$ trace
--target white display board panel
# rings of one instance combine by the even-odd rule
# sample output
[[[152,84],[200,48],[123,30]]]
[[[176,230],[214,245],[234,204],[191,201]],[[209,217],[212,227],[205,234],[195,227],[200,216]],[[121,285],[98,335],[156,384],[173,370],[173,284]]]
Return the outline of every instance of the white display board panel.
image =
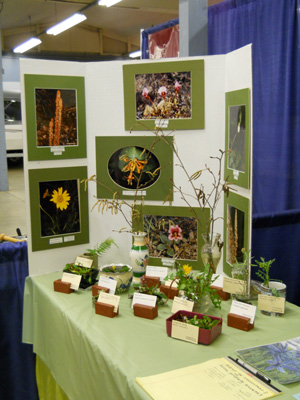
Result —
[[[20,62],[21,77],[23,126],[26,127],[26,121],[24,89],[24,74],[62,75],[81,76],[85,77],[87,149],[87,159],[81,159],[49,161],[27,161],[26,130],[24,134],[24,166],[28,241],[29,273],[32,275],[45,273],[63,269],[66,263],[74,261],[77,255],[99,243],[108,237],[113,237],[119,248],[114,247],[101,258],[101,265],[108,262],[123,263],[129,263],[129,251],[131,244],[131,235],[124,233],[117,233],[118,229],[124,226],[124,221],[121,215],[113,216],[109,213],[102,215],[95,210],[89,214],[90,238],[90,244],[57,249],[32,252],[31,247],[31,226],[29,202],[28,175],[28,169],[43,168],[49,168],[88,165],[88,176],[94,175],[96,170],[95,149],[95,136],[105,136],[150,135],[141,131],[130,133],[124,130],[123,76],[122,67],[124,63],[144,63],[153,61],[116,61],[85,63],[23,59]],[[205,59],[205,129],[201,130],[179,131],[174,132],[175,141],[185,165],[190,174],[202,168],[207,164],[211,165],[210,156],[218,155],[219,149],[225,149],[225,92],[240,89],[249,88],[252,94],[252,79],[251,46],[247,46],[241,49],[226,55],[183,58],[179,60]],[[185,177],[178,167],[174,166],[174,180],[182,186],[183,190],[189,190],[189,186]],[[89,183],[89,209],[95,203],[96,187],[94,183]],[[186,206],[176,194],[172,206]],[[223,232],[223,220],[218,220],[215,231]],[[217,214],[223,217],[223,201],[219,201]],[[251,198],[251,190],[242,194]],[[162,205],[161,201],[146,204],[157,205]],[[218,268],[218,272],[222,272],[222,259]],[[167,59],[168,62],[172,61],[176,62],[176,59]]]

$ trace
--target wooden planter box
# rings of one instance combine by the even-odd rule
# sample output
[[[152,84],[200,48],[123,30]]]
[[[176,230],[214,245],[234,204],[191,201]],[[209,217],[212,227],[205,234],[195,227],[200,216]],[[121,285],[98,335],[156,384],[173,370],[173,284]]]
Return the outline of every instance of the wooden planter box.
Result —
[[[216,293],[221,299],[225,301],[229,299],[230,299],[230,293],[225,292],[224,293],[223,288],[212,285],[211,284],[211,288],[216,290]]]
[[[250,322],[250,318],[249,318],[232,313],[229,313],[227,316],[227,326],[246,331],[248,331],[254,328],[254,324],[251,324]]]
[[[64,282],[60,279],[53,281],[54,287],[54,291],[60,292],[62,293],[69,294],[73,292],[74,292],[74,290],[70,288],[71,284],[70,282]]]
[[[150,289],[150,287],[156,287],[154,286],[160,287],[160,279],[159,277],[155,277],[143,275],[141,278],[141,282],[139,282],[143,285],[147,285]]]
[[[170,286],[163,285],[161,286],[160,287],[160,291],[164,293],[168,298],[169,299],[173,300],[175,296],[177,296],[179,292],[178,288],[172,286],[170,289]]]
[[[117,311],[118,312],[114,312],[114,306],[111,304],[107,304],[99,302],[96,302],[95,305],[95,313],[99,315],[105,316],[111,318],[112,318],[118,315],[119,313],[119,307]]]
[[[198,328],[199,329],[198,340],[198,344],[203,344],[208,345],[211,343],[221,334],[222,330],[222,318],[212,316],[208,316],[213,320],[217,320],[220,322],[219,323],[209,330],[208,329]],[[172,320],[176,319],[180,315],[179,314],[187,316],[189,318],[193,318],[195,314],[199,319],[203,317],[204,315],[205,314],[201,314],[187,311],[183,310],[179,310],[174,314],[168,318],[167,317],[166,324],[166,330],[168,335],[171,336],[172,326]]]
[[[136,303],[136,304],[133,305],[134,315],[140,317],[148,319],[153,319],[157,317],[158,315],[158,308],[157,306],[153,307]]]

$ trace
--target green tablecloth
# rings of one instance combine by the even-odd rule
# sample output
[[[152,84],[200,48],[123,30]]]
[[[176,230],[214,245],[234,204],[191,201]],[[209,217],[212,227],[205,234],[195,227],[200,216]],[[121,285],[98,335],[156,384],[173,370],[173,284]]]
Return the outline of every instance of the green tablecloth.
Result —
[[[91,290],[80,290],[68,295],[53,291],[53,281],[60,278],[62,273],[58,272],[39,276],[27,277],[25,285],[23,332],[23,342],[33,344],[34,351],[48,367],[57,383],[71,400],[87,399],[92,400],[149,400],[150,398],[135,381],[136,377],[148,376],[203,362],[210,359],[229,355],[236,357],[235,350],[285,340],[300,335],[300,308],[288,303],[283,317],[267,317],[257,311],[254,329],[248,332],[241,331],[227,326],[227,316],[231,301],[223,302],[221,311],[216,309],[214,314],[224,318],[222,334],[209,346],[191,344],[168,337],[166,333],[166,319],[171,313],[172,300],[159,309],[159,316],[152,321],[134,316],[127,295],[122,295],[119,310],[119,316],[112,319],[95,314],[92,304]],[[292,394],[300,393],[300,383],[283,386],[272,382],[283,391],[280,399],[292,399]]]

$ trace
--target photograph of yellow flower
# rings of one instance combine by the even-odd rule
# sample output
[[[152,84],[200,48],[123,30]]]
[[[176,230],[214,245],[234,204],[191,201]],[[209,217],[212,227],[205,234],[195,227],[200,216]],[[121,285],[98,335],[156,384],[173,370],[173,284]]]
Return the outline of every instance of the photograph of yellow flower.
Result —
[[[40,202],[41,235],[43,237],[64,234],[75,233],[80,231],[79,207],[78,186],[78,180],[67,180],[65,181],[53,181],[39,182]]]
[[[36,140],[37,146],[73,146],[78,144],[77,127],[76,90],[70,89],[51,89],[35,88],[36,112],[36,128],[37,136]]]
[[[89,224],[88,193],[80,182],[87,178],[87,166],[80,167],[49,168],[41,169],[33,169],[28,171],[29,175],[30,212],[31,216],[31,233],[32,251],[37,251],[61,247],[72,246],[89,242]]]

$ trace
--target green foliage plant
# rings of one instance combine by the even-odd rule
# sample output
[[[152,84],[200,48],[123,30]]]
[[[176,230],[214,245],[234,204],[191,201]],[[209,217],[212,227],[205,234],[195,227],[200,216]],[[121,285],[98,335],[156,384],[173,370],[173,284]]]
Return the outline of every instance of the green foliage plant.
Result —
[[[197,316],[195,314],[194,317],[190,319],[189,320],[188,318],[186,322],[193,325],[203,329],[211,329],[219,323],[219,320],[211,320],[213,319],[206,315],[203,315],[203,318],[197,318]]]
[[[196,272],[192,271],[192,267],[187,264],[181,265],[175,262],[175,272],[172,273],[164,279],[172,281],[170,286],[170,288],[175,281],[179,291],[183,291],[186,297],[191,301],[198,302],[208,294],[213,304],[216,308],[221,308],[221,300],[217,293],[215,289],[210,287],[213,283],[218,277],[213,278],[213,272],[208,263],[207,265],[206,265],[203,272]]]
[[[102,242],[102,243],[98,245],[93,249],[88,249],[88,251],[91,255],[92,256],[100,256],[110,248],[113,243],[116,247],[118,247],[114,240],[115,239],[109,238],[108,238]]]
[[[270,268],[273,263],[274,263],[275,259],[270,260],[266,261],[262,256],[260,259],[261,260],[255,260],[255,261],[257,264],[258,265],[254,265],[260,269],[256,272],[256,275],[263,280],[263,284],[265,287],[269,287],[270,277],[269,272],[270,274]]]

